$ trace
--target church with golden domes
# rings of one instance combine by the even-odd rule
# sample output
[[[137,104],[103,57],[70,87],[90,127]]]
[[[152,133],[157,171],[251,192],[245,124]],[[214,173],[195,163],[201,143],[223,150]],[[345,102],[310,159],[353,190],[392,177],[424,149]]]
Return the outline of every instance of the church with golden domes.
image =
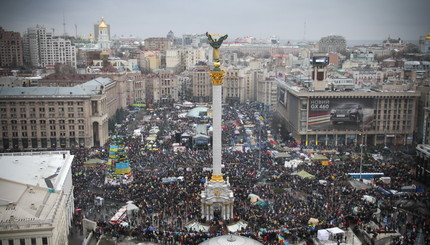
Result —
[[[110,41],[108,27],[104,20],[104,17],[102,17],[102,19],[99,25],[98,26],[98,44],[99,44],[101,49],[103,50],[107,50],[110,49]]]
[[[427,34],[427,36],[421,36],[420,41],[420,49],[422,53],[425,53],[429,54],[430,52],[430,30]]]

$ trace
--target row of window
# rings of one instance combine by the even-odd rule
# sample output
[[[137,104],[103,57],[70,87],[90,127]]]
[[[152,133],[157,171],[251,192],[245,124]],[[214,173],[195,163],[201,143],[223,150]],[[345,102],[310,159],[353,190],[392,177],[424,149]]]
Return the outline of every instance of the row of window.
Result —
[[[79,124],[84,124],[85,121],[82,119],[76,120],[71,119],[67,120],[68,125],[69,124],[75,124],[76,121]],[[15,125],[19,123],[24,125],[27,124],[27,120],[19,120],[21,121],[16,120],[12,120],[11,119],[10,124]],[[34,125],[38,123],[41,124],[45,124],[48,122],[45,120],[29,120],[29,124],[33,124]],[[8,125],[8,121],[6,120],[2,120],[0,121],[1,125]],[[55,124],[57,123],[56,120],[48,120],[49,124]],[[66,120],[58,120],[58,124],[65,124],[66,122]]]
[[[17,112],[17,108],[13,107],[8,110],[12,113]],[[54,107],[49,107],[47,111],[51,112],[55,112],[56,111]],[[27,111],[26,108],[19,108],[19,110],[21,113],[25,113]],[[41,112],[45,112],[46,110],[46,108],[42,107],[40,107],[38,111]],[[67,110],[69,112],[74,112],[74,107],[68,107]],[[65,112],[65,108],[61,107],[59,109],[58,107],[58,112]],[[3,107],[1,107],[0,110],[0,112],[7,112],[7,109]],[[79,112],[83,112],[84,110],[84,108],[82,107],[78,107],[77,110]],[[28,109],[31,112],[36,112],[36,108],[32,108],[34,107]]]
[[[51,136],[57,136],[57,135],[65,137],[67,134],[66,132],[60,132],[57,134],[57,132],[53,131],[52,130],[49,134]],[[20,137],[18,132],[12,132],[11,136],[14,137]],[[21,137],[27,137],[29,136],[28,132],[22,132],[21,135]],[[70,131],[72,132],[69,132],[68,136],[72,136],[70,137],[76,136],[76,133],[74,131]],[[46,137],[48,134],[47,132],[40,132],[40,136],[42,137]],[[2,135],[5,138],[9,137],[9,132],[3,132]],[[32,131],[31,134],[32,137],[38,137],[38,136],[37,132]],[[85,136],[85,131],[79,131],[78,134],[80,136]]]
[[[46,237],[42,237],[41,239],[36,238],[24,239],[25,238],[18,239],[0,240],[0,245],[21,245],[36,245],[38,244],[37,241],[38,240],[42,242],[41,244],[44,245],[48,245],[48,238]]]
[[[48,118],[55,118],[57,117],[61,118],[65,118],[66,113],[58,113],[58,115],[57,115],[53,113],[49,113],[48,116]],[[68,118],[74,118],[76,114],[77,116],[77,117],[81,118],[84,117],[84,113],[79,113],[75,114],[73,113],[69,113],[67,114]],[[39,118],[47,118],[45,113],[41,113],[37,115],[39,115]],[[8,114],[4,113],[0,115],[0,118],[8,118]],[[10,118],[18,118],[18,115],[14,113],[12,113],[11,115],[10,113]],[[27,118],[27,114],[19,114],[19,118]],[[29,118],[35,118],[36,116],[36,114],[34,113],[30,113],[29,116]]]
[[[66,126],[64,125],[60,125],[57,127],[61,130],[65,130],[66,128]],[[80,130],[85,130],[85,126],[83,125],[78,125],[77,129],[78,128]],[[37,130],[37,126],[36,125],[32,125],[28,128],[31,128],[31,130]],[[27,125],[22,125],[21,128],[21,130],[26,130],[28,129]],[[69,125],[69,130],[75,130],[75,125]],[[12,125],[11,128],[13,130],[18,130],[18,126],[14,125]],[[42,125],[40,125],[40,130],[46,130],[46,126]],[[50,130],[56,130],[56,126],[55,125],[51,125],[50,128]],[[8,130],[8,126],[2,126],[2,129],[7,131]]]
[[[66,102],[62,101],[58,102],[46,102],[42,101],[40,102],[0,102],[0,106],[7,106],[5,105],[15,106],[17,105],[24,106],[27,104],[31,106],[35,106],[36,104],[39,106],[46,106],[44,105],[52,106],[56,105],[63,106],[65,105],[72,106],[74,105],[83,106],[84,102],[78,102],[70,101]]]

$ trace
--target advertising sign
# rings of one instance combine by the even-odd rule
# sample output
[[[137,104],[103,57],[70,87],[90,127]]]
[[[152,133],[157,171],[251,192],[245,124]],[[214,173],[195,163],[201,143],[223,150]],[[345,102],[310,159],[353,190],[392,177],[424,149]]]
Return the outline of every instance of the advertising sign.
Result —
[[[309,119],[308,129],[316,131],[337,130],[356,130],[358,131],[370,129],[374,114],[374,101],[371,99],[365,99],[353,98],[349,99],[343,98],[333,98],[323,99],[319,98],[317,99],[310,99],[308,121]]]

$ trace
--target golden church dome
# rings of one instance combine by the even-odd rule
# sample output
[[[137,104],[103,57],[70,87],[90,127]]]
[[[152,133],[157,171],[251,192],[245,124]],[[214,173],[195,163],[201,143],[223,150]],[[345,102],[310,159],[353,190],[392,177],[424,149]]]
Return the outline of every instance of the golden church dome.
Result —
[[[427,38],[425,39],[430,41],[430,33],[429,31],[426,37]]]
[[[106,29],[109,27],[105,24],[104,19],[104,17],[102,17],[102,20],[100,24],[99,25],[99,29]]]

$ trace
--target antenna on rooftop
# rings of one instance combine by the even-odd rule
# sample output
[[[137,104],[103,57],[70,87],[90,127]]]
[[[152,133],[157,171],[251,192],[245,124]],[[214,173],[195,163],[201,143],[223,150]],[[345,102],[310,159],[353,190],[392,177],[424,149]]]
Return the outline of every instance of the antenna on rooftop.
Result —
[[[65,15],[63,10],[63,38],[64,38],[67,36],[66,29]]]
[[[303,41],[306,41],[306,20],[304,23],[304,30],[303,37]]]

